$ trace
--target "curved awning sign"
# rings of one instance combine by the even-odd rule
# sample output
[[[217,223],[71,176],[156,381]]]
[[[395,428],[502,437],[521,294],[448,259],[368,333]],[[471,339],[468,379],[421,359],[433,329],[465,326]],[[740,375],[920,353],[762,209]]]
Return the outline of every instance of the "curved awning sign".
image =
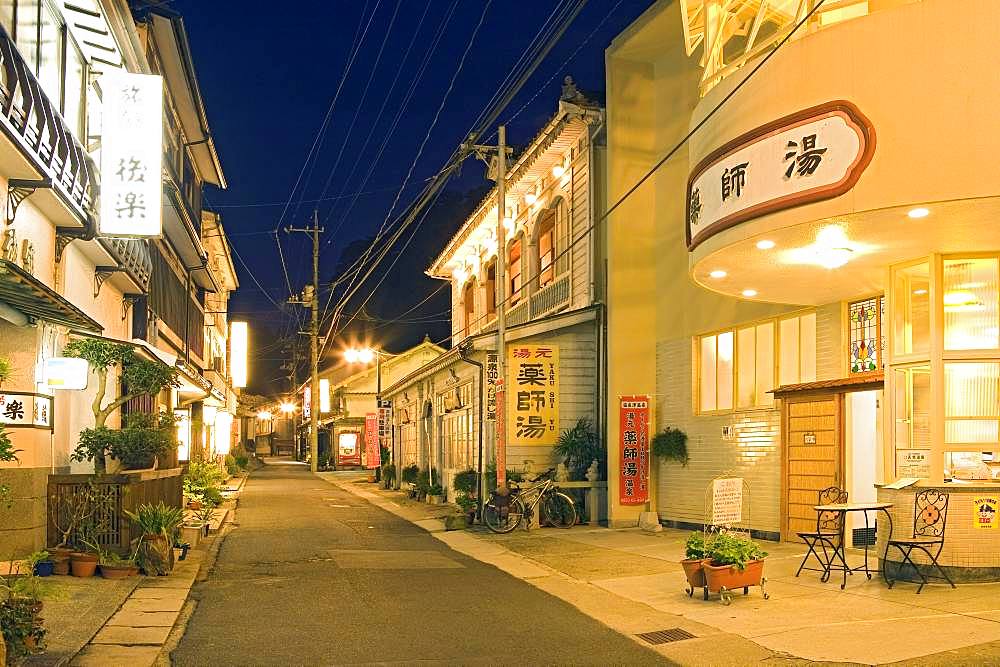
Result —
[[[693,171],[688,181],[686,226],[688,250],[692,250],[712,235],[748,220],[786,208],[839,196],[852,188],[872,158],[876,144],[874,127],[856,106],[846,101],[834,101],[795,113],[753,130],[720,147],[707,156]]]

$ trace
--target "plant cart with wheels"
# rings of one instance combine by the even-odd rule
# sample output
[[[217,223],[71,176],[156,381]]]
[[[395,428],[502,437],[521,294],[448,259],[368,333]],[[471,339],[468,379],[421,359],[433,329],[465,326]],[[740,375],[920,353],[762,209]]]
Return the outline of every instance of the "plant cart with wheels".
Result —
[[[748,595],[750,587],[759,586],[765,600],[770,596],[765,590],[766,580],[763,575],[765,553],[750,537],[750,487],[743,478],[725,474],[713,479],[707,487],[705,497],[705,516],[710,518],[700,533],[694,532],[687,542],[686,559],[682,562],[687,578],[686,591],[691,598],[697,588],[701,588],[703,600],[708,600],[710,594],[718,594],[721,602],[726,605],[731,604],[735,592],[742,588],[744,595]]]

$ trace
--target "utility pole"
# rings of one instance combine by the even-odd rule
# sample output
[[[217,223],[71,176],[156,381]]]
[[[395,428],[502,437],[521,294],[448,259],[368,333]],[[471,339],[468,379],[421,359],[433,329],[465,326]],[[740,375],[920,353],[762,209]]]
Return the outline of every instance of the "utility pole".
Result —
[[[286,228],[286,232],[301,232],[311,234],[313,243],[313,277],[312,284],[304,289],[302,299],[290,299],[289,303],[296,303],[309,306],[311,310],[311,321],[309,329],[311,360],[310,403],[310,465],[312,472],[318,472],[318,422],[320,406],[318,369],[319,309],[319,234],[324,231],[319,225],[318,216],[318,210],[314,210],[312,228]]]

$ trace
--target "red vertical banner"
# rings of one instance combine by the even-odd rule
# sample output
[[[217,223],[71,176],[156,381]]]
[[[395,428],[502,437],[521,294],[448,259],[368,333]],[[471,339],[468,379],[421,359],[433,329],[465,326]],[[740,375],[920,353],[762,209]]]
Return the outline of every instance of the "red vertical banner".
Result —
[[[647,503],[649,499],[649,436],[650,414],[649,397],[645,395],[620,397],[619,476],[619,501],[621,505],[638,505]]]
[[[364,431],[366,455],[365,459],[367,468],[376,468],[381,466],[381,454],[378,439],[378,413],[367,413],[365,417],[365,433]]]
[[[497,472],[497,487],[506,486],[506,412],[504,383],[503,378],[498,378],[496,385],[496,411],[495,432],[496,438],[495,453]]]

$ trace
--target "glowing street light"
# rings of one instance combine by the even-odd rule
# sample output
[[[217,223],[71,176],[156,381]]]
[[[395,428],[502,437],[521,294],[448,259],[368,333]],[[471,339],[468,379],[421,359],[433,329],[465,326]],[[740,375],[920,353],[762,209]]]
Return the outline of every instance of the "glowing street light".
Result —
[[[296,412],[296,407],[294,403],[288,402],[283,402],[280,407],[281,411],[286,414],[290,414]]]
[[[257,413],[257,419],[264,421],[270,420],[272,417],[272,413],[266,410],[262,410]]]

